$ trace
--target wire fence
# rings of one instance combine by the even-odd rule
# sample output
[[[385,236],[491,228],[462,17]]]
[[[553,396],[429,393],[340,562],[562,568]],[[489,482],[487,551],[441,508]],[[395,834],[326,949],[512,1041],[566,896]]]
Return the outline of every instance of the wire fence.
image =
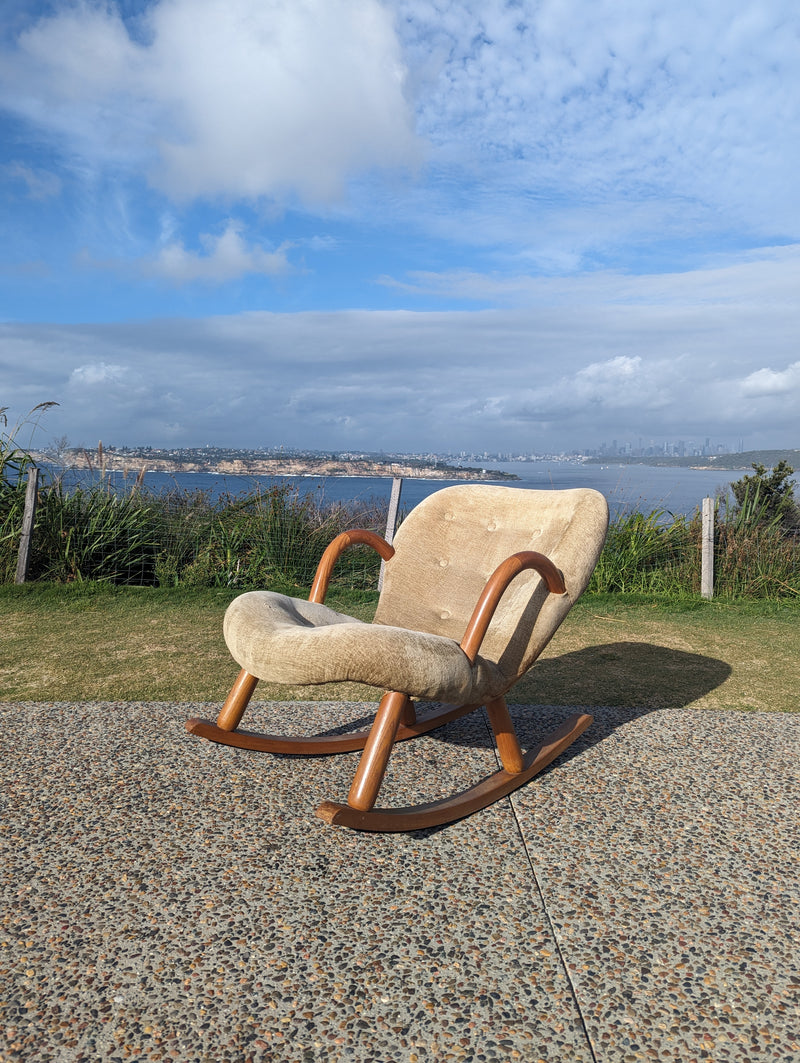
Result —
[[[339,532],[358,526],[383,534],[387,523],[387,502],[324,503],[285,484],[212,499],[208,491],[173,491],[155,494],[134,486],[118,491],[102,480],[67,490],[57,476],[40,486],[27,570],[29,580],[62,582],[97,581],[140,586],[196,586],[248,588],[309,587],[324,548]],[[701,594],[702,523],[699,511],[691,517],[667,518],[663,511],[622,513],[612,521],[605,547],[590,583],[589,591],[654,593],[678,597]],[[800,591],[800,540],[775,524],[743,519],[740,512],[718,511],[714,543],[715,597],[796,598]],[[27,488],[21,475],[0,485],[0,581],[13,582],[17,570]],[[380,558],[366,547],[348,549],[335,568],[334,583],[353,589],[375,589],[379,581]]]
[[[375,504],[322,505],[287,484],[256,491],[244,496],[211,498],[207,491],[174,491],[152,494],[134,487],[121,491],[102,483],[66,490],[59,479],[40,487],[28,567],[28,579],[62,582],[96,581],[145,586],[190,586],[267,587],[277,584],[304,586],[310,584],[322,553],[329,541],[343,530],[357,526],[383,533],[386,514]],[[24,505],[24,484],[3,486],[0,498],[0,579],[8,583],[15,573]],[[380,560],[370,550],[357,548],[346,553],[337,567],[337,580],[351,587],[375,586]]]

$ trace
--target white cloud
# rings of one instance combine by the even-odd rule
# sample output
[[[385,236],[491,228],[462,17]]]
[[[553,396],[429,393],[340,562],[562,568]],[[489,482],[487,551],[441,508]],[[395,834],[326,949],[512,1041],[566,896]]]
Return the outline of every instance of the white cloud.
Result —
[[[620,355],[601,363],[593,363],[578,371],[575,377],[575,390],[582,403],[601,401],[608,403],[629,404],[635,400],[630,389],[638,384],[642,368],[642,357]]]
[[[98,360],[85,362],[80,366],[75,366],[64,385],[69,396],[68,405],[90,405],[98,401],[98,396],[102,394],[110,402],[117,404],[126,391],[136,387],[136,374],[130,366]]]
[[[742,390],[745,395],[764,396],[793,395],[798,404],[797,409],[798,417],[800,421],[800,360],[788,366],[785,370],[779,371],[768,368],[762,368],[748,375],[742,382]]]
[[[85,364],[75,368],[70,375],[69,386],[73,386],[78,388],[121,383],[128,374],[128,370],[125,366],[114,364],[108,364],[103,362]]]
[[[248,274],[276,275],[288,272],[291,268],[287,258],[288,243],[273,251],[267,251],[260,247],[248,247],[241,234],[241,224],[229,219],[224,232],[216,237],[205,233],[200,237],[205,253],[199,254],[186,250],[181,242],[173,241],[166,244],[155,259],[143,264],[145,271],[179,284],[195,281],[223,283]]]
[[[161,0],[148,9],[135,40],[113,7],[86,0],[35,23],[19,37],[17,51],[4,56],[5,76],[0,76],[0,99],[5,107],[59,138],[70,153],[79,152],[93,165],[110,163],[137,168],[149,162],[152,182],[178,201],[204,196],[292,198],[318,203],[342,196],[348,178],[360,169],[414,165],[420,155],[404,90],[404,66],[388,11],[376,0]]]
[[[607,270],[588,271],[576,276],[544,276],[528,273],[480,273],[466,270],[410,271],[406,279],[383,275],[377,283],[413,294],[475,301],[497,305],[530,306],[580,305],[596,307],[633,304],[688,307],[716,305],[757,306],[791,304],[800,286],[800,243],[785,246],[758,248],[744,253],[710,256],[705,268],[685,271],[638,275]]]
[[[493,0],[396,0],[411,79],[419,83],[418,128],[438,149],[435,160],[441,168],[442,226],[447,225],[451,184],[462,185],[471,174],[475,184],[464,207],[475,216],[507,222],[535,239],[537,222],[560,214],[561,248],[593,246],[586,225],[570,232],[569,214],[600,210],[612,206],[621,239],[632,222],[625,208],[655,209],[647,237],[659,239],[668,220],[670,230],[690,234],[706,227],[743,223],[769,235],[800,232],[800,210],[795,191],[799,150],[788,134],[800,123],[800,67],[796,60],[800,13],[792,0],[709,0],[700,5],[690,0],[521,0],[512,4]]]
[[[203,319],[66,326],[0,325],[4,374],[10,393],[62,401],[48,417],[53,433],[119,443],[173,441],[194,445],[211,441],[246,446],[267,444],[382,449],[556,449],[597,445],[602,439],[711,438],[732,446],[743,436],[748,447],[797,447],[800,309],[792,284],[769,302],[746,294],[759,291],[761,262],[740,263],[723,301],[715,297],[720,281],[701,272],[681,278],[629,277],[602,277],[603,300],[585,298],[585,282],[561,280],[556,302],[480,312],[339,311],[286,314],[256,312]],[[661,281],[669,298],[658,298]]]
[[[625,171],[635,142],[651,162],[644,179],[660,181],[654,170],[686,165],[686,156],[710,146],[697,140],[716,133],[715,147],[732,148],[738,135],[741,97],[751,92],[764,99],[767,127],[779,111],[798,113],[790,85],[795,80],[792,32],[798,29],[797,8],[783,0],[767,0],[756,8],[751,3],[711,0],[700,7],[690,0],[676,0],[668,5],[650,0],[522,0],[518,3],[398,0],[399,10],[412,18],[400,21],[410,56],[427,63],[433,46],[447,53],[421,102],[422,123],[436,143],[447,142],[483,132],[482,144],[562,168],[581,144],[588,155]],[[765,135],[763,128],[746,130],[748,140]],[[566,173],[572,183],[584,175]]]
[[[621,423],[638,422],[640,433],[650,418],[661,417],[668,409],[671,416],[682,385],[693,369],[685,363],[677,371],[674,363],[662,357],[651,358],[646,362],[641,356],[618,355],[603,361],[593,362],[570,373],[551,379],[544,385],[531,388],[521,387],[518,393],[508,395],[502,405],[505,413],[512,418],[552,426],[560,424],[562,433],[569,425],[575,432],[581,422],[592,420],[609,426],[615,419]]]

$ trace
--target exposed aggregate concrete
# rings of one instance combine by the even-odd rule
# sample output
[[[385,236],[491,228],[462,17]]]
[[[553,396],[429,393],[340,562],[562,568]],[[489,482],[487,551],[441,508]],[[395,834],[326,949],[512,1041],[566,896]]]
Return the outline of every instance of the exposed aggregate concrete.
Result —
[[[213,745],[184,732],[189,715],[214,716],[215,707],[167,704],[0,704],[2,815],[0,819],[0,1058],[4,1061],[346,1061],[505,1060],[615,1063],[635,1060],[794,1061],[800,1059],[800,981],[798,773],[800,716],[662,710],[649,713],[595,709],[596,724],[545,773],[511,797],[455,825],[406,835],[365,834],[326,826],[312,814],[320,799],[345,797],[358,754],[321,758],[274,757]],[[486,721],[480,713],[395,750],[379,804],[405,804],[461,789],[497,767]],[[288,733],[333,727],[364,715],[364,705],[254,705],[247,727]],[[513,709],[525,744],[554,727],[571,709]]]

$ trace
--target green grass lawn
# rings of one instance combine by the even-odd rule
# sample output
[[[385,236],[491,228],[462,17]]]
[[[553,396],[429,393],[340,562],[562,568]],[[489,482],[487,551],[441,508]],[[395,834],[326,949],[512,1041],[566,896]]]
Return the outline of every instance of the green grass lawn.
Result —
[[[800,602],[671,600],[631,595],[586,596],[575,607],[535,667],[513,691],[510,700],[519,703],[636,706],[652,708],[693,704],[700,708],[800,712]],[[222,702],[239,669],[229,656],[222,635],[222,615],[236,590],[119,588],[96,585],[29,585],[0,587],[0,701],[183,701]],[[310,689],[260,685],[257,698],[369,699],[379,693],[350,683]],[[377,595],[331,589],[328,605],[366,620],[372,616]]]

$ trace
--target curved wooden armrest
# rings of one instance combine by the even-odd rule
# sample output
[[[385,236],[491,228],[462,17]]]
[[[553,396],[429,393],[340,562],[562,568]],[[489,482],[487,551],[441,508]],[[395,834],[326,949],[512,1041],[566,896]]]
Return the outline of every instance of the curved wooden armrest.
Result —
[[[324,602],[333,568],[338,558],[349,546],[357,544],[365,544],[371,546],[385,561],[390,559],[395,553],[395,549],[379,535],[364,529],[354,529],[340,534],[330,543],[324,552],[318,566],[309,596],[309,601],[320,604]]]
[[[472,615],[460,644],[467,657],[473,663],[501,597],[514,578],[523,571],[533,569],[538,572],[543,579],[550,593],[561,594],[566,593],[566,586],[562,574],[545,555],[532,551],[524,551],[512,555],[499,565],[487,582]]]

